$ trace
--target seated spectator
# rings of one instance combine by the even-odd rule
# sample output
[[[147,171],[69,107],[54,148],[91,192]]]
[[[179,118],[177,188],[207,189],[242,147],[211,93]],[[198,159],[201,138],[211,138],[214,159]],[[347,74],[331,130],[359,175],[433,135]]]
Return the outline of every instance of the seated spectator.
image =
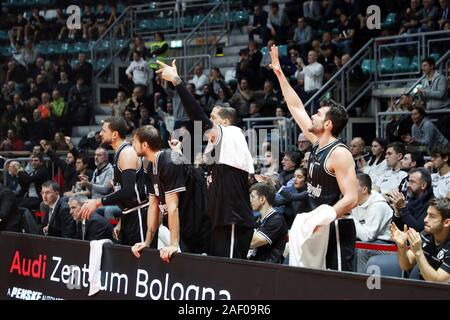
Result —
[[[410,7],[406,8],[405,12],[401,14],[400,21],[401,19],[400,26],[399,35],[406,33],[416,33],[419,27],[418,13],[421,8],[420,5],[420,0],[411,0],[410,3]]]
[[[411,128],[413,124],[410,114],[405,114],[400,116],[397,115],[387,119],[391,120],[386,127],[386,137],[389,143],[402,141],[402,136],[409,135],[411,134]],[[407,94],[402,94],[397,101],[392,97],[391,100],[391,104],[387,111],[400,112],[412,111],[413,106],[413,99],[411,95]]]
[[[416,90],[425,101],[427,110],[433,110],[442,109],[446,107],[450,104],[447,94],[447,78],[435,70],[435,60],[432,58],[427,58],[422,61],[422,73],[427,76],[422,80],[421,87]]]
[[[85,4],[81,19],[82,25],[82,35],[83,39],[88,39],[88,35],[89,35],[89,39],[93,39],[92,35],[92,31],[93,31],[92,27],[94,23],[95,16],[94,15],[91,11],[91,7]]]
[[[339,35],[335,38],[334,42],[338,49],[342,51],[347,54],[352,54],[352,46],[353,42],[356,32],[356,27],[347,14],[341,11],[340,17],[340,21],[338,25]]]
[[[81,219],[80,211],[82,206],[88,199],[86,196],[76,195],[71,197],[70,197],[68,202],[72,218],[75,222],[75,226],[74,239],[77,239],[90,241],[95,240],[108,239],[113,240],[113,226],[102,216],[95,212],[93,214],[89,219],[85,220]]]
[[[276,108],[279,104],[280,103],[280,99],[277,93],[275,92],[273,84],[271,81],[267,80],[268,81],[265,81],[263,90],[264,92],[263,102],[262,106],[260,110],[262,116],[274,116],[275,114]]]
[[[424,163],[423,162],[423,157],[421,154],[414,152],[407,152],[404,156],[400,162],[401,170],[408,173],[413,169],[422,167]],[[405,176],[400,183],[399,187],[399,191],[406,197],[407,195],[409,183],[408,180],[408,176]]]
[[[358,206],[353,209],[351,213],[355,223],[357,238],[365,242],[369,242],[377,240],[390,241],[389,226],[393,214],[392,210],[383,196],[374,190],[372,190],[372,183],[369,175],[363,173],[357,174],[358,184]]]
[[[278,162],[273,156],[271,151],[267,150],[264,154],[264,158],[262,161],[262,166],[260,170],[259,174],[264,176],[269,177],[273,180],[276,181],[278,180],[278,171],[279,167]]]
[[[426,146],[430,149],[437,145],[444,145],[449,144],[448,140],[446,139],[438,129],[426,116],[426,112],[423,108],[419,107],[414,107],[411,113],[411,117],[413,124],[411,130],[412,133],[411,136],[407,135],[403,136],[403,141],[409,144],[415,144],[419,145]]]
[[[350,150],[352,154],[355,164],[355,166],[357,170],[361,170],[367,165],[368,155],[365,151],[365,144],[364,140],[360,137],[356,137],[354,138],[353,138],[350,144]]]
[[[29,39],[33,39],[33,42],[36,43],[37,39],[40,34],[40,32],[44,27],[44,23],[45,23],[44,19],[39,13],[39,9],[35,8],[34,8],[32,12],[32,15],[28,21],[26,26],[25,27],[25,41]]]
[[[93,199],[98,199],[112,192],[113,188],[111,184],[111,180],[113,179],[113,169],[112,165],[108,161],[108,153],[106,149],[99,147],[95,151],[94,159],[96,167],[90,180],[87,176],[80,176],[80,182],[83,187],[90,191],[90,197]]]
[[[69,94],[68,107],[68,111],[74,121],[72,121],[72,125],[86,125],[89,121],[91,114],[91,105],[90,101],[91,99],[91,95],[89,87],[84,83],[84,78],[80,77],[76,80],[76,84],[70,89]]]
[[[395,142],[387,146],[386,153],[386,158],[387,170],[383,174],[379,176],[375,183],[373,184],[373,188],[384,196],[394,190],[398,190],[398,187],[403,179],[408,174],[401,170],[400,162],[403,157],[405,153],[405,146],[401,143]]]
[[[75,77],[78,78],[82,78],[83,82],[86,86],[90,86],[92,82],[93,72],[93,67],[91,63],[87,61],[85,53],[79,53],[78,56],[78,63],[74,69]]]
[[[410,271],[416,265],[418,265],[421,280],[445,283],[450,283],[450,199],[438,198],[432,200],[428,208],[424,221],[425,228],[423,232],[419,232],[413,228],[398,228],[395,224],[391,224],[391,237],[396,242],[398,250],[397,255],[400,268],[405,271]],[[409,242],[409,247],[406,246]]]
[[[450,197],[450,150],[449,145],[438,145],[432,149],[431,154],[431,161],[424,166],[427,168],[435,168],[439,172],[431,174],[433,190],[434,195],[437,197]]]
[[[79,154],[75,162],[75,169],[78,176],[78,180],[72,188],[72,190],[65,192],[63,196],[68,197],[75,195],[81,195],[88,196],[91,192],[83,185],[85,184],[80,181],[85,180],[91,180],[93,175],[92,170],[88,169],[89,163],[89,157],[85,154]]]
[[[318,60],[324,67],[324,73],[327,74],[331,75],[333,73],[333,69],[335,65],[335,61],[334,58],[337,51],[336,45],[332,42],[332,36],[330,32],[325,32],[322,36],[322,41],[319,48],[319,55]]]
[[[273,37],[278,44],[284,44],[286,40],[286,36],[285,27],[286,29],[289,22],[286,15],[285,15],[284,11],[279,9],[279,3],[273,2],[269,4],[270,8],[270,12],[268,17],[268,21],[267,25],[270,31],[271,36]]]
[[[423,7],[417,14],[417,16],[419,20],[419,27],[418,32],[427,32],[434,31],[436,28],[436,22],[438,18],[438,15],[439,11],[437,7],[433,5],[433,0],[423,0],[422,3],[423,3]]]
[[[299,17],[297,21],[297,26],[295,29],[294,33],[293,40],[295,44],[300,50],[300,52],[305,53],[306,53],[312,40],[313,36],[313,30],[311,26],[306,22],[304,17]]]
[[[280,176],[279,181],[282,186],[286,186],[288,187],[293,186],[294,182],[294,175],[295,169],[299,167],[300,165],[301,158],[301,154],[299,152],[295,151],[286,151],[283,158],[281,162],[282,167],[282,171],[280,172]]]
[[[60,197],[60,189],[58,183],[51,181],[46,181],[42,186],[42,196],[43,206],[46,210],[43,220],[43,226],[42,231],[44,235],[55,237],[68,238],[73,238],[75,231],[75,224],[71,216],[69,207],[65,198]]]
[[[63,133],[62,132],[59,132],[55,133],[53,141],[50,142],[50,145],[53,151],[66,151],[70,150],[70,147],[67,141],[71,141],[69,140],[71,139],[67,140]]]
[[[121,91],[120,90],[117,94],[117,96],[111,104],[113,117],[114,116],[123,116],[123,114],[128,104],[127,98],[126,97],[125,92]]]
[[[22,188],[19,182],[17,173],[20,167],[20,163],[16,161],[12,161],[8,164],[5,164],[5,170],[4,174],[6,174],[6,182],[5,187],[11,190],[14,194],[14,195],[19,196],[22,192]]]
[[[431,176],[427,169],[421,168],[418,168],[411,170],[408,176],[408,196],[406,197],[400,192],[397,189],[390,192],[389,196],[394,208],[393,222],[401,229],[406,224],[408,228],[413,228],[419,232],[423,230],[424,226],[423,220],[427,213],[428,203],[434,196],[431,181]]]
[[[104,5],[100,3],[97,7],[97,13],[94,18],[94,23],[92,27],[92,33],[97,33],[99,38],[103,33],[104,33],[108,26],[108,21],[110,16],[105,10]]]
[[[308,65],[304,65],[303,60],[300,60],[301,71],[300,73],[304,75],[304,89],[306,96],[304,101],[306,101],[310,98],[321,88],[323,83],[324,69],[322,65],[317,62],[318,56],[317,51],[311,50],[308,54]]]
[[[312,146],[311,142],[307,139],[303,133],[300,133],[297,140],[298,150],[305,158],[306,153],[311,151],[312,147]]]
[[[64,126],[66,119],[66,115],[67,111],[66,104],[63,97],[61,95],[59,91],[55,90],[54,90],[52,94],[53,101],[51,103],[51,120],[53,123],[52,127],[56,129],[60,128],[64,128],[66,126]]]
[[[285,221],[282,215],[278,214],[273,207],[275,200],[275,189],[271,184],[263,183],[257,183],[251,187],[250,200],[252,210],[259,211],[260,215],[257,221],[256,226],[250,246],[248,257],[251,260],[262,261],[274,263],[281,263],[283,260],[283,254],[286,243],[286,237],[288,233],[288,229]]]
[[[21,222],[21,215],[19,210],[17,201],[16,196],[13,191],[6,187],[0,185],[0,231],[20,232]]]
[[[37,210],[41,201],[41,192],[42,184],[50,179],[50,174],[47,168],[45,167],[42,156],[38,155],[34,155],[31,159],[31,165],[32,169],[31,173],[28,173],[21,167],[18,169],[17,174],[20,184],[22,188],[22,194],[23,198],[20,204],[20,207],[25,207],[31,210]]]
[[[28,22],[26,18],[25,19],[24,14],[19,12],[20,13],[17,13],[15,21],[13,22],[11,30],[9,32],[9,37],[10,43],[11,45],[15,45],[15,43],[19,42],[23,39],[24,35],[25,28]]]
[[[450,9],[449,0],[439,0],[440,7],[440,11],[438,16],[439,18],[439,20],[437,22],[439,29],[440,30],[444,30],[444,25],[450,21]]]
[[[371,151],[372,155],[366,166],[363,167],[362,171],[370,176],[371,181],[376,181],[387,169],[387,164],[385,154],[386,156],[386,140],[382,138],[375,138],[372,142]]]
[[[60,79],[57,84],[56,86],[56,90],[59,91],[65,102],[69,100],[69,94],[70,90],[73,86],[73,83],[70,81],[69,80],[67,72],[60,72]]]
[[[197,64],[194,69],[194,74],[193,78],[188,82],[193,84],[195,89],[195,94],[199,95],[200,97],[203,93],[203,87],[204,85],[209,83],[208,77],[203,73],[203,67],[201,64]]]
[[[249,40],[253,41],[254,37],[254,34],[259,34],[262,41],[262,46],[266,45],[269,37],[268,35],[269,31],[267,27],[268,13],[264,10],[262,9],[261,5],[258,4],[254,6],[253,17],[254,15],[254,17],[252,26],[249,26],[248,31],[249,36]]]
[[[24,150],[24,142],[18,137],[17,136],[15,130],[11,129],[9,129],[7,133],[7,137],[0,145],[0,150],[3,151],[20,151]]]

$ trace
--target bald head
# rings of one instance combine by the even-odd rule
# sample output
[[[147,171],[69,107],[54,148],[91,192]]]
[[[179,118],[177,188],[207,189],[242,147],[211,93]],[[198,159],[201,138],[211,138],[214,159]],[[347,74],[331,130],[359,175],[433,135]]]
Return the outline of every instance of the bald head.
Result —
[[[350,146],[350,150],[354,158],[355,157],[362,155],[364,151],[365,145],[365,144],[364,140],[360,137],[356,137],[351,141]]]

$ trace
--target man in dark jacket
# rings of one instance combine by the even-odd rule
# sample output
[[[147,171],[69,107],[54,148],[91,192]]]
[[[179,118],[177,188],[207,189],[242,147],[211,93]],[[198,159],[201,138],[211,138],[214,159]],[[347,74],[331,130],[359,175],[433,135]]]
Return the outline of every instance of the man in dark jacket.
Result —
[[[42,186],[42,196],[44,205],[48,207],[48,211],[45,215],[43,221],[43,234],[49,236],[67,238],[73,238],[75,231],[75,224],[70,214],[69,205],[68,207],[67,201],[59,196],[60,188],[57,182],[51,181],[47,181]]]
[[[20,223],[21,219],[16,198],[13,192],[9,189],[5,187],[0,186],[0,231],[8,231],[19,232],[20,228]]]
[[[393,221],[401,231],[406,223],[408,228],[412,228],[419,232],[424,229],[424,219],[427,213],[428,203],[434,197],[433,192],[430,173],[424,168],[417,168],[410,171],[409,176],[408,196],[405,198],[403,194],[397,190],[392,191],[389,196],[394,207],[394,214]]]
[[[90,218],[86,220],[82,220],[80,214],[80,210],[82,206],[88,199],[86,196],[79,195],[75,195],[69,198],[69,203],[70,213],[74,221],[75,221],[76,227],[74,238],[76,239],[92,241],[91,240],[109,239],[113,240],[113,226],[102,216],[96,213],[93,214]]]

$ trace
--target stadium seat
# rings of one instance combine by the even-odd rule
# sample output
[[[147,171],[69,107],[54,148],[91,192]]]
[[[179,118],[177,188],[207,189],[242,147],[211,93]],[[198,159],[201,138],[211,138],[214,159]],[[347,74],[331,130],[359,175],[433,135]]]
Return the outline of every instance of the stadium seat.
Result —
[[[430,56],[431,57],[436,61],[434,62],[437,62],[441,56],[441,54],[439,53],[431,53]]]
[[[409,71],[410,61],[411,60],[407,57],[403,57],[397,56],[395,57],[394,58],[394,63],[393,61],[394,66],[394,70],[398,72],[405,72]]]
[[[361,66],[362,70],[365,74],[370,74],[374,72],[375,68],[375,61],[370,59],[364,59],[362,62]]]
[[[391,58],[383,58],[381,59],[380,60],[380,64],[379,66],[381,73],[392,73],[393,71],[393,59]]]
[[[7,30],[0,30],[0,40],[7,40],[8,38],[8,34]]]
[[[279,45],[278,47],[280,56],[287,56],[288,54],[287,45]]]
[[[389,13],[385,20],[381,23],[381,27],[384,28],[388,28],[392,27],[396,25],[397,15],[397,13]]]
[[[402,278],[403,273],[398,264],[397,255],[378,255],[370,258],[367,264],[366,273],[371,273],[369,268],[373,266],[378,267],[381,273],[381,276],[394,277]]]
[[[419,58],[418,56],[414,56],[411,60],[409,68],[410,71],[413,71],[420,72],[420,63]]]

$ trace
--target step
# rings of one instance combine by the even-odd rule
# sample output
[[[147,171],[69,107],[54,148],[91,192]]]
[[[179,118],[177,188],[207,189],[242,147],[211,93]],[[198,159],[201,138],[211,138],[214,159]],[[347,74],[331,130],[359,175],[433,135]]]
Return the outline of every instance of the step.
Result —
[[[247,46],[249,41],[248,36],[248,34],[235,34],[237,35],[232,35],[230,36],[228,45],[231,46],[241,46],[245,47]]]
[[[242,49],[246,48],[246,46],[237,45],[239,46],[228,46],[223,48],[223,52],[224,56],[239,56],[239,51]]]
[[[112,115],[112,108],[108,105],[96,105],[94,109],[96,115]]]
[[[96,125],[91,125],[93,126],[76,126],[72,128],[72,137],[82,137],[86,135],[90,132],[93,131],[95,132],[100,130],[100,126]]]
[[[215,67],[219,68],[228,67],[235,67],[238,61],[239,61],[239,57],[237,56],[225,56],[221,57],[213,57],[212,60],[212,66]]]
[[[102,125],[103,121],[108,118],[112,116],[110,115],[95,115],[95,120],[96,124],[101,125]]]
[[[78,146],[79,142],[81,141],[82,137],[71,137],[71,140],[74,146]]]

